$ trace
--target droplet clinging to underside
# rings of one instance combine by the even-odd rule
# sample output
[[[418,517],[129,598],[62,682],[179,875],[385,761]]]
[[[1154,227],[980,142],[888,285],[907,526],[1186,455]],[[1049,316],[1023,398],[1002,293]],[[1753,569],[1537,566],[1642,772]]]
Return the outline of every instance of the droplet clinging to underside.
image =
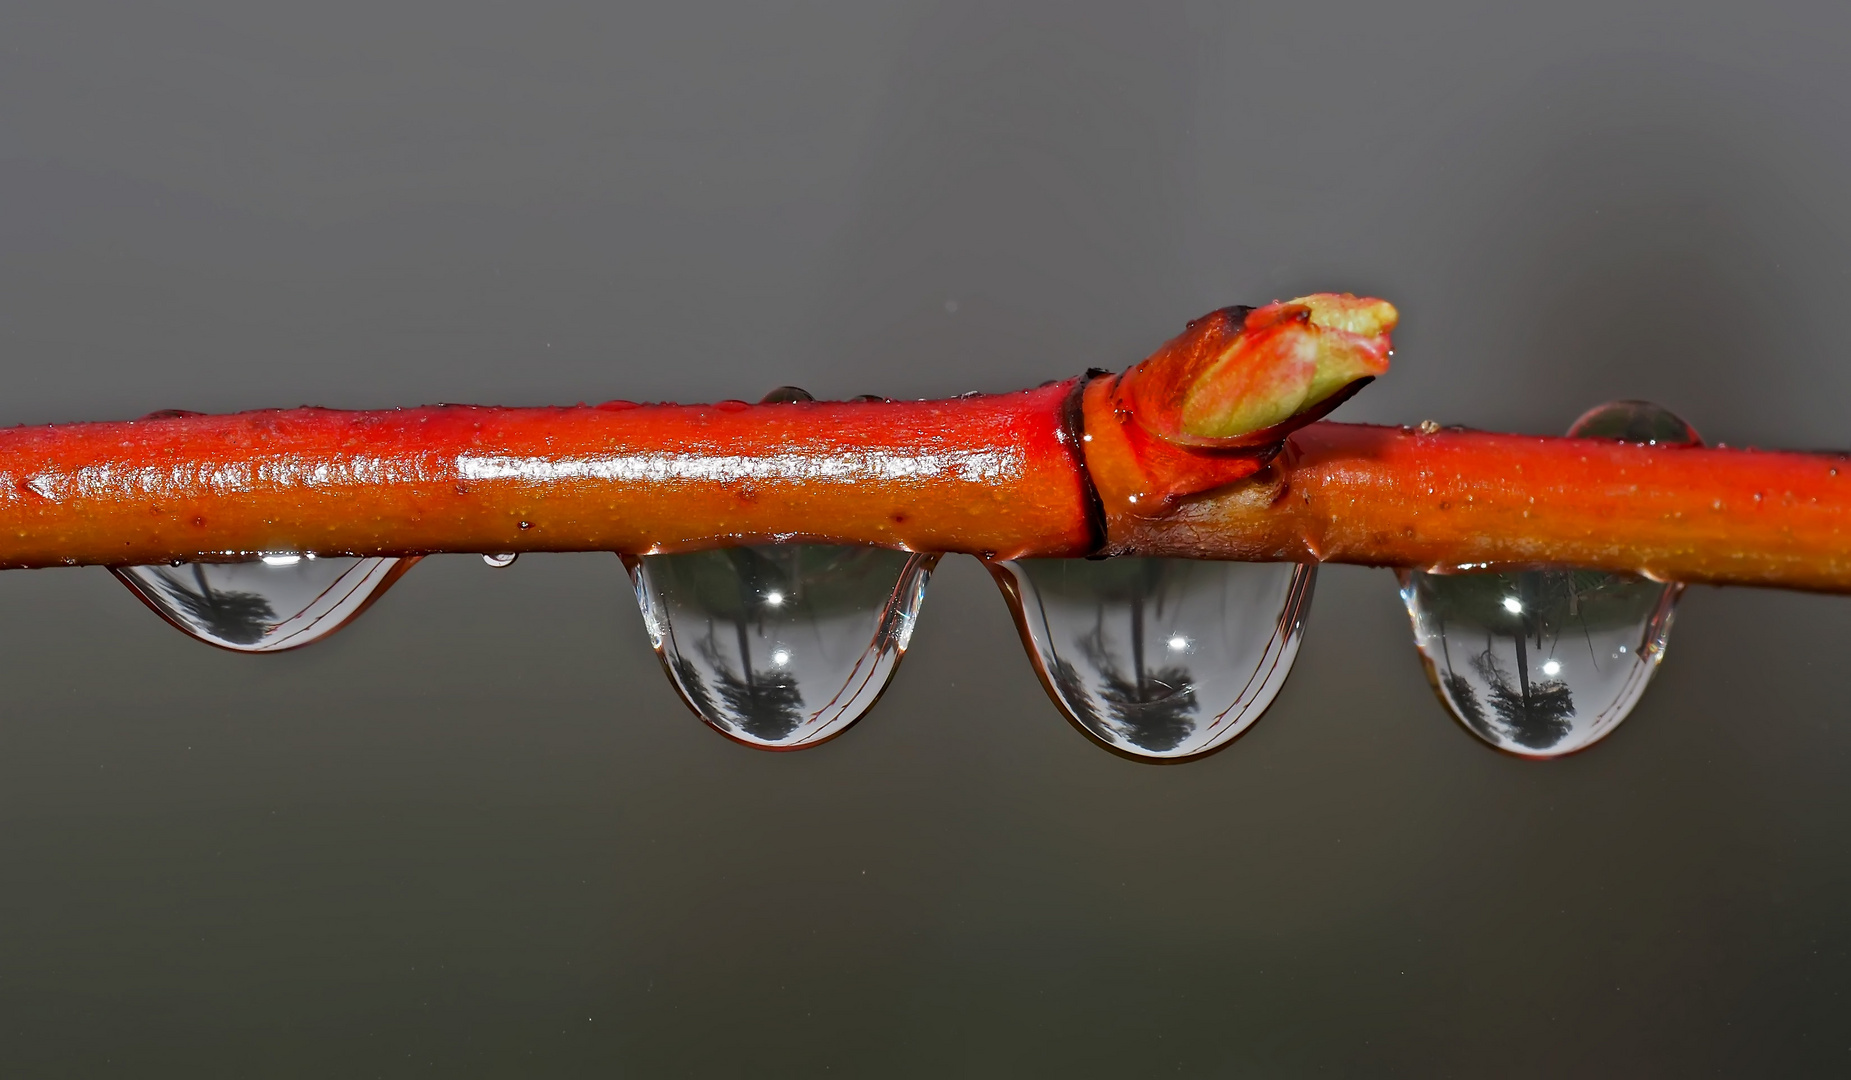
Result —
[[[1201,756],[1225,745],[1257,721],[1282,687],[1296,657],[1315,582],[1315,565],[1127,557],[1102,560],[1029,559],[991,564],[991,571],[1009,602],[1031,660],[1055,704],[1074,725],[1110,749],[1144,760],[1172,761]]]
[[[762,749],[787,750],[815,745],[845,730],[874,705],[904,655],[936,556],[856,546],[781,544],[625,558],[651,640],[675,689],[703,720],[732,739]]]
[[[1613,731],[1640,699],[1662,656],[1680,586],[1598,571],[1547,570],[1447,575],[1404,571],[1402,592],[1413,623],[1416,642],[1436,693],[1449,712],[1476,736],[1495,747],[1524,756],[1553,757],[1583,749]]]
[[[1400,579],[1417,646],[1435,692],[1449,713],[1477,737],[1499,750],[1534,758],[1558,757],[1586,748],[1612,732],[1637,704],[1662,660],[1681,584],[1656,582],[1636,575],[1572,569],[1444,574],[1402,570]],[[1569,430],[1570,437],[1607,438],[1657,445],[1701,445],[1696,431],[1674,413],[1646,402],[1619,401],[1588,411]]]
[[[245,562],[165,564],[114,568],[114,573],[150,607],[171,624],[200,641],[241,652],[278,652],[322,640],[358,616],[418,560],[414,558],[272,555]]]

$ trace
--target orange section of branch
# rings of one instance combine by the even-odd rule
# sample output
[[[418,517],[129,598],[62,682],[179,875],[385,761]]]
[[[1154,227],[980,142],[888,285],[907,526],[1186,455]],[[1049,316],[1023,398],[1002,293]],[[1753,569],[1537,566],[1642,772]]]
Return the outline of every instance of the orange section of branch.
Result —
[[[0,567],[227,559],[286,552],[366,555],[591,550],[640,553],[770,541],[816,541],[970,553],[993,558],[1123,553],[1254,560],[1316,560],[1425,567],[1562,565],[1639,572],[1666,579],[1851,591],[1851,463],[1840,457],[1313,423],[1386,367],[1395,309],[1380,300],[1323,294],[1258,309],[1230,308],[1204,316],[1127,374],[952,401],[677,405],[512,409],[444,406],[371,413],[307,409],[0,430]]]
[[[1129,500],[1139,480],[1105,427],[1095,431],[1089,399],[1089,453],[1116,463],[1092,468],[1106,506],[1112,550],[1193,557],[1262,560],[1313,560],[1427,568],[1558,565],[1636,572],[1666,580],[1851,592],[1851,460],[1842,455],[1626,444],[1608,441],[1316,423],[1289,436],[1280,455],[1250,479],[1172,504],[1155,515]]]
[[[506,552],[588,550],[643,552],[766,541],[811,539],[991,555],[1084,554],[1098,543],[1066,412],[1074,381],[1018,393],[934,402],[785,403],[508,409],[450,406],[371,412],[307,409],[0,430],[0,566],[120,565],[291,552],[368,555],[456,551]]]

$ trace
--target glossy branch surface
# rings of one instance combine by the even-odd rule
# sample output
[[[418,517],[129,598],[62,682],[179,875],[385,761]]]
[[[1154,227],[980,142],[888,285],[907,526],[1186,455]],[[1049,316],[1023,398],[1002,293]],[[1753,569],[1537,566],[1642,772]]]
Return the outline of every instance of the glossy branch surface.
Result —
[[[534,410],[449,406],[357,412],[305,409],[0,430],[0,566],[122,565],[302,552],[357,555],[595,550],[643,553],[747,543],[809,540],[1012,558],[1103,553],[1437,567],[1565,565],[1644,573],[1667,579],[1851,591],[1851,502],[1840,456],[1658,446],[1314,422],[1387,368],[1394,309],[1382,301],[1327,295],[1210,313],[1125,374],[1074,379],[1023,392],[927,402],[858,401],[692,406],[623,403]]]

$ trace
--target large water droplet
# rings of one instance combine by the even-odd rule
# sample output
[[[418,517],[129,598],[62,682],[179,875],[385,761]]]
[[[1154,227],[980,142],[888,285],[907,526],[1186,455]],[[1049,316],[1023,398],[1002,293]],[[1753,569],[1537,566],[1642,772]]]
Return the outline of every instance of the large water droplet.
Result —
[[[1448,711],[1479,738],[1500,749],[1531,757],[1555,757],[1585,748],[1611,732],[1638,702],[1662,656],[1680,586],[1596,571],[1556,570],[1448,575],[1402,571],[1403,594],[1430,682]]]
[[[1681,585],[1602,571],[1554,570],[1444,574],[1401,570],[1402,593],[1428,677],[1445,708],[1478,738],[1501,750],[1533,758],[1557,757],[1583,749],[1609,734],[1635,707],[1662,659]],[[1570,436],[1656,444],[1699,444],[1695,430],[1675,414],[1646,402],[1620,401],[1589,410],[1569,431]]]
[[[842,732],[874,706],[907,649],[935,556],[869,547],[785,544],[625,558],[652,642],[674,686],[698,716],[728,737],[758,748],[785,750],[813,746]]]
[[[368,558],[272,555],[245,562],[114,567],[114,573],[159,615],[178,628],[201,641],[240,652],[274,652],[299,647],[323,639],[358,616],[418,559],[414,558]]]
[[[1314,565],[1126,557],[1101,560],[1032,559],[991,564],[992,572],[1008,600],[1033,663],[1052,700],[1075,726],[1108,748],[1139,759],[1168,761],[1198,757],[1225,745],[1257,721],[1283,685],[1297,653],[1315,579]]]

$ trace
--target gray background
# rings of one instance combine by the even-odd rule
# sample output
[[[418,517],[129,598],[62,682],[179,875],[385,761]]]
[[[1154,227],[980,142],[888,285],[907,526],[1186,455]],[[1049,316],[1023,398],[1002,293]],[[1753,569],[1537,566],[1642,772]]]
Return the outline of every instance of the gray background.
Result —
[[[752,753],[694,722],[662,679],[613,556],[531,556],[500,572],[467,555],[427,559],[355,628],[299,654],[243,658],[186,641],[98,569],[0,575],[0,1067],[10,1075],[1554,1075],[1839,1074],[1849,1068],[1851,753],[1841,658],[1851,603],[1825,596],[1693,589],[1660,680],[1626,727],[1590,754],[1547,765],[1498,757],[1446,720],[1424,684],[1388,572],[1328,569],[1296,674],[1267,718],[1226,754],[1180,768],[1139,767],[1090,746],[1044,701],[991,584],[972,560],[947,560],[889,697],[849,736],[800,755]],[[1003,390],[1135,359],[1205,309],[1326,289],[1379,293],[1403,308],[1396,368],[1341,417],[1554,432],[1599,400],[1648,396],[1681,411],[1714,441],[1807,447],[1851,444],[1843,340],[1851,232],[1851,17],[1842,5],[872,5],[693,8],[361,5],[0,5],[0,422],[126,418],[157,409],[750,397],[787,382],[830,396]]]

